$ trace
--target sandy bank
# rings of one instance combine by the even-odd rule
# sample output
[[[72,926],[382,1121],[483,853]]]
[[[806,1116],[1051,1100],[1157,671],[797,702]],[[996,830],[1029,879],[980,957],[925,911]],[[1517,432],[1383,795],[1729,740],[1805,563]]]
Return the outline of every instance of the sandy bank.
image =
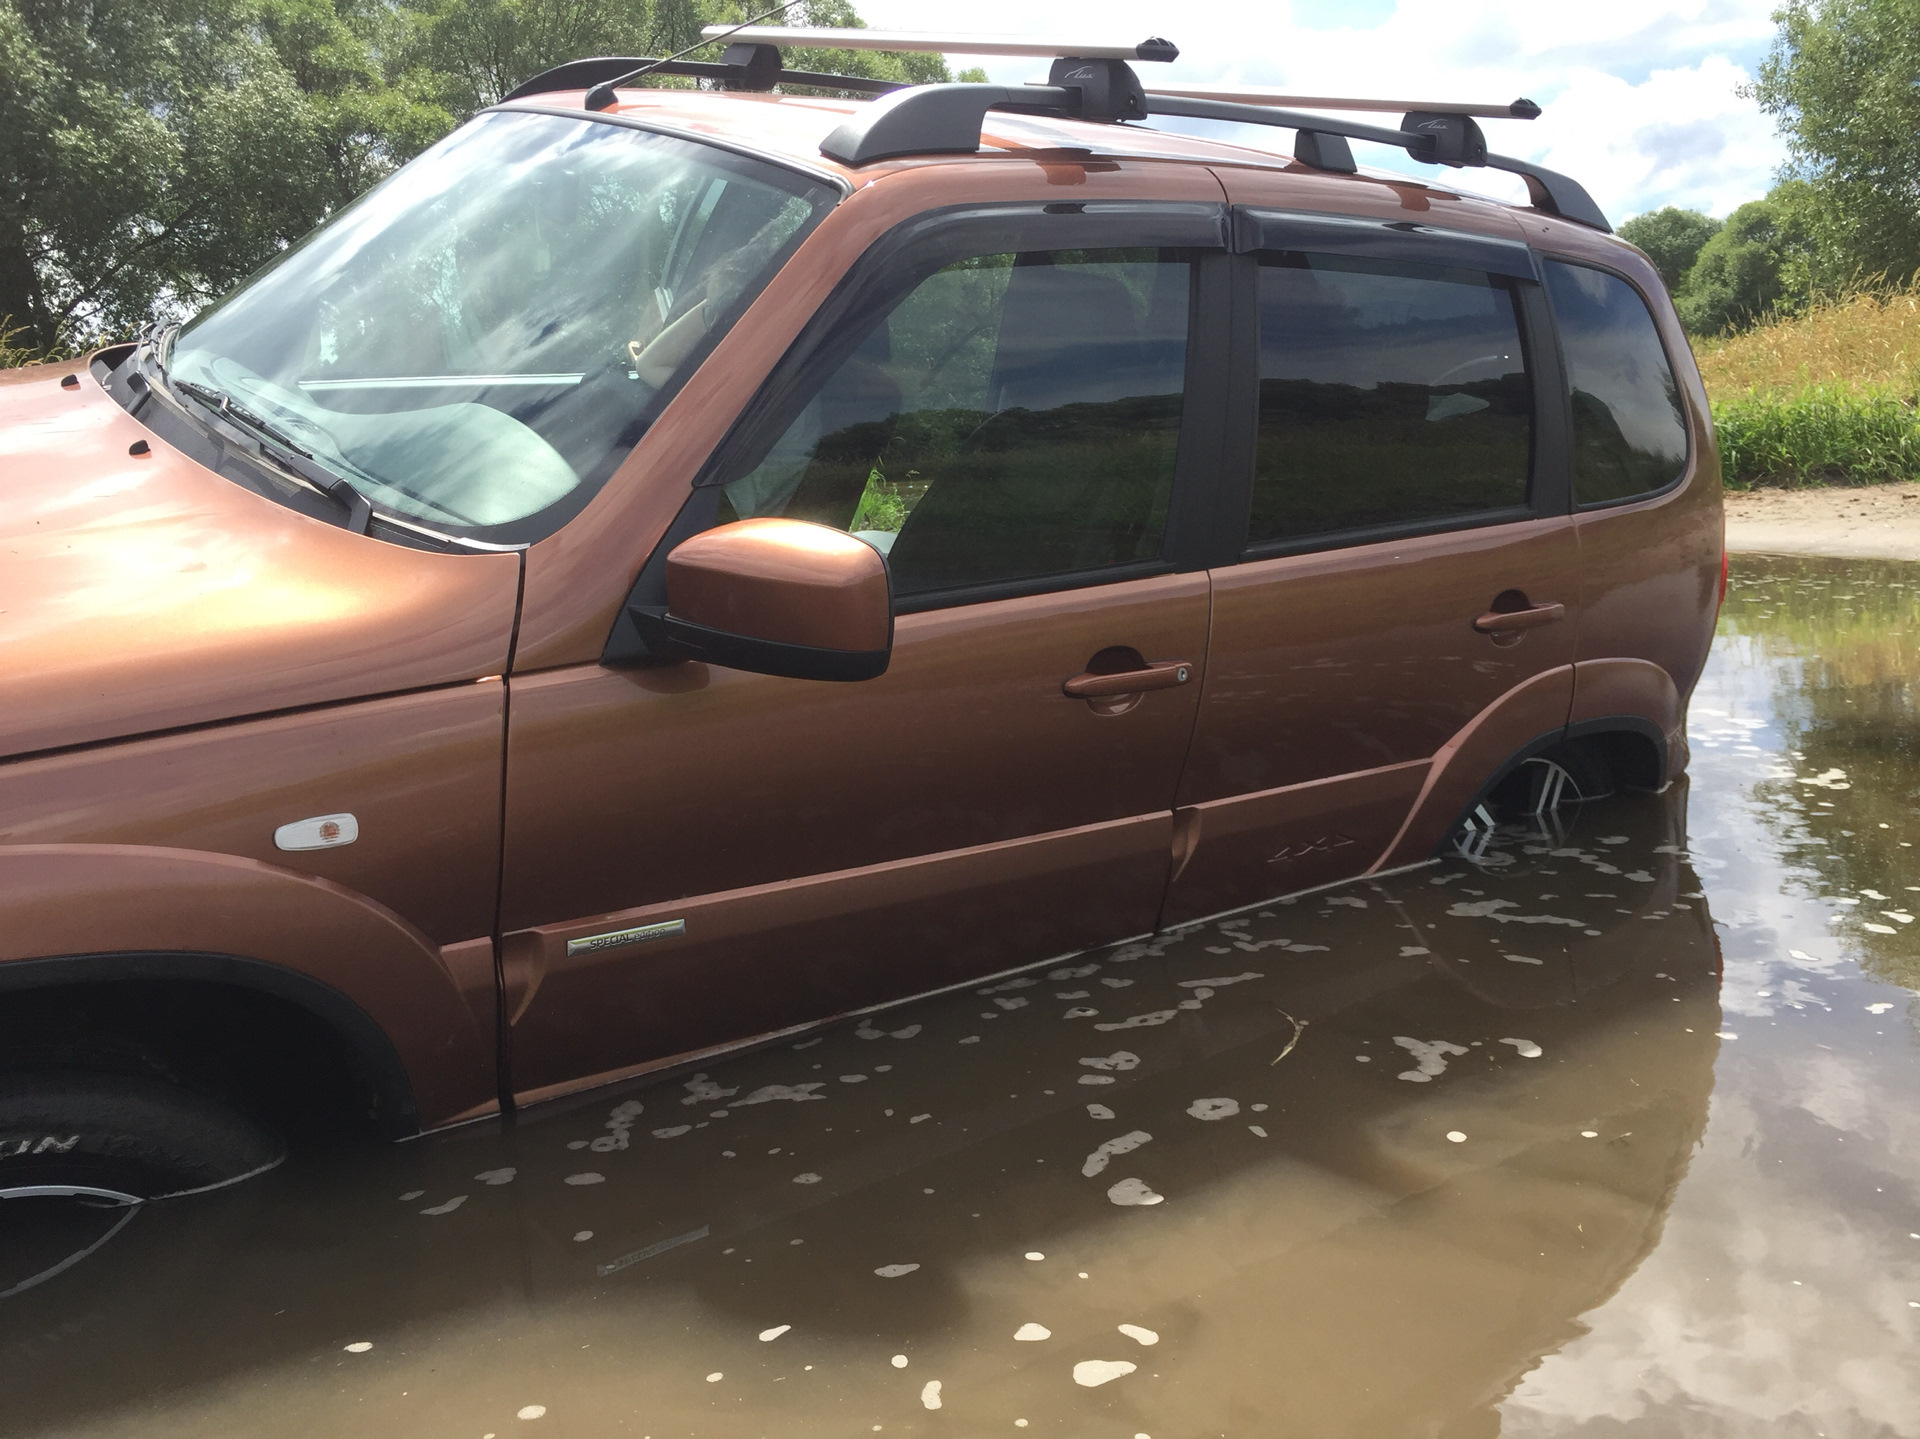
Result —
[[[1835,557],[1920,560],[1920,484],[1907,484],[1732,492],[1726,495],[1727,541],[1730,551],[1822,555]]]

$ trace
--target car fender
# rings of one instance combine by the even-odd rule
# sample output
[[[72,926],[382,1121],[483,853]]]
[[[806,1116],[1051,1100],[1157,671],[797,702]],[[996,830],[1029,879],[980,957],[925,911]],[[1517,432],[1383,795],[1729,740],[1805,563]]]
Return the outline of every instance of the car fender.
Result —
[[[1426,780],[1396,838],[1368,874],[1428,861],[1489,782],[1515,760],[1559,742],[1565,733],[1574,690],[1574,665],[1568,664],[1541,671],[1505,692],[1460,729],[1434,756]]]
[[[1578,662],[1574,667],[1574,692],[1569,718],[1569,737],[1616,731],[1638,732],[1654,743],[1660,765],[1654,789],[1679,776],[1685,770],[1689,752],[1684,733],[1685,709],[1676,681],[1663,666],[1641,659],[1608,658]]]
[[[77,844],[0,847],[0,988],[119,977],[211,979],[277,992],[332,1022],[363,1053],[383,1039],[404,1075],[418,1127],[431,1128],[496,1109],[495,1045],[465,991],[486,988],[475,1000],[491,1005],[490,941],[441,948],[395,912],[336,883],[243,857],[151,846]]]

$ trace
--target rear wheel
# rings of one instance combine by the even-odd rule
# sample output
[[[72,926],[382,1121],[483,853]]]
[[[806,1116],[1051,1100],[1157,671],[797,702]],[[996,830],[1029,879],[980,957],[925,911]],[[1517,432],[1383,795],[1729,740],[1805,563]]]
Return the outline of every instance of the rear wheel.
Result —
[[[51,1070],[0,1074],[0,1197],[76,1193],[144,1200],[217,1188],[266,1172],[285,1159],[285,1144],[276,1133],[214,1099],[145,1075]]]
[[[1467,858],[1484,857],[1496,832],[1505,829],[1559,842],[1564,839],[1570,812],[1580,804],[1611,795],[1615,791],[1611,773],[1604,758],[1586,744],[1568,744],[1525,759],[1501,778],[1467,816],[1455,838],[1454,849]]]

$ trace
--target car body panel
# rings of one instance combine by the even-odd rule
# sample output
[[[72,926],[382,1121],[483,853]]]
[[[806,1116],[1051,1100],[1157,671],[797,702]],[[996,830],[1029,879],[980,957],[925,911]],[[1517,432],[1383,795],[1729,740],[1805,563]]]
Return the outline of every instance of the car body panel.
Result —
[[[891,973],[900,994],[1151,929],[1167,871],[1170,814],[1198,703],[1198,682],[1143,695],[1129,707],[1068,698],[1060,687],[1106,647],[1128,645],[1150,660],[1184,660],[1203,673],[1210,592],[1205,573],[1153,577],[899,616],[889,672],[866,683],[835,685],[763,677],[692,663],[618,672],[591,665],[515,680],[512,706],[503,918],[509,952],[522,942],[517,934],[742,890],[840,873],[845,881],[816,884],[806,923],[828,952],[777,1012],[769,989],[753,1023],[769,1028],[830,1016],[839,995],[871,1004],[884,987],[867,976]],[[606,1042],[589,1047],[574,1034],[582,1016],[653,1008],[643,980],[672,948],[698,951],[701,937],[691,920],[685,941],[610,951],[563,984],[544,983],[515,1026],[515,1074],[536,1087],[564,1082],[566,1065],[628,1066],[660,1057],[657,1024],[609,1024]],[[767,983],[796,966],[794,942],[777,907],[759,935],[724,927],[713,982],[738,1004],[757,964]],[[928,913],[946,916],[903,945],[900,925],[854,914],[892,883],[869,868],[924,860],[902,888],[927,887]],[[1137,852],[1119,889],[1081,865],[1088,826],[1119,824]],[[1031,873],[1057,875],[1045,885],[958,854],[1009,843],[1025,844]]]
[[[123,410],[83,367],[51,368],[0,389],[0,554],[0,668],[7,696],[0,708],[0,755],[29,753],[478,678],[506,668],[521,563],[514,554],[440,554],[374,541],[304,515],[213,473],[172,448]],[[61,388],[63,373],[77,373],[78,386]],[[150,453],[134,457],[128,448],[144,440]]]

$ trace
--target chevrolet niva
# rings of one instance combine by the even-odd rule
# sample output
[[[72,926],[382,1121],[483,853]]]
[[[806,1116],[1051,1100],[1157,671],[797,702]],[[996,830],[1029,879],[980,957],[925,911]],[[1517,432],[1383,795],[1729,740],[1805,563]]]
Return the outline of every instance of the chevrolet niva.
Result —
[[[714,63],[578,60],[523,84],[186,324],[0,382],[0,1189],[149,1198],[224,1184],[279,1162],[288,1125],[331,1105],[396,1136],[454,1125],[1336,881],[1418,865],[1494,826],[1627,786],[1660,788],[1687,765],[1684,716],[1725,588],[1720,475],[1702,386],[1658,276],[1569,178],[1490,152],[1475,116],[1531,117],[1537,107],[1385,104],[1149,88],[1134,67],[1173,57],[1165,41],[1115,48],[748,29]],[[783,44],[1037,53],[1054,59],[1048,85],[895,85],[785,70]],[[1433,165],[1517,173],[1532,203],[1514,207],[1353,164],[1356,137]],[[1292,129],[1292,156],[1137,123],[1159,117]],[[706,88],[631,87],[645,69]]]

